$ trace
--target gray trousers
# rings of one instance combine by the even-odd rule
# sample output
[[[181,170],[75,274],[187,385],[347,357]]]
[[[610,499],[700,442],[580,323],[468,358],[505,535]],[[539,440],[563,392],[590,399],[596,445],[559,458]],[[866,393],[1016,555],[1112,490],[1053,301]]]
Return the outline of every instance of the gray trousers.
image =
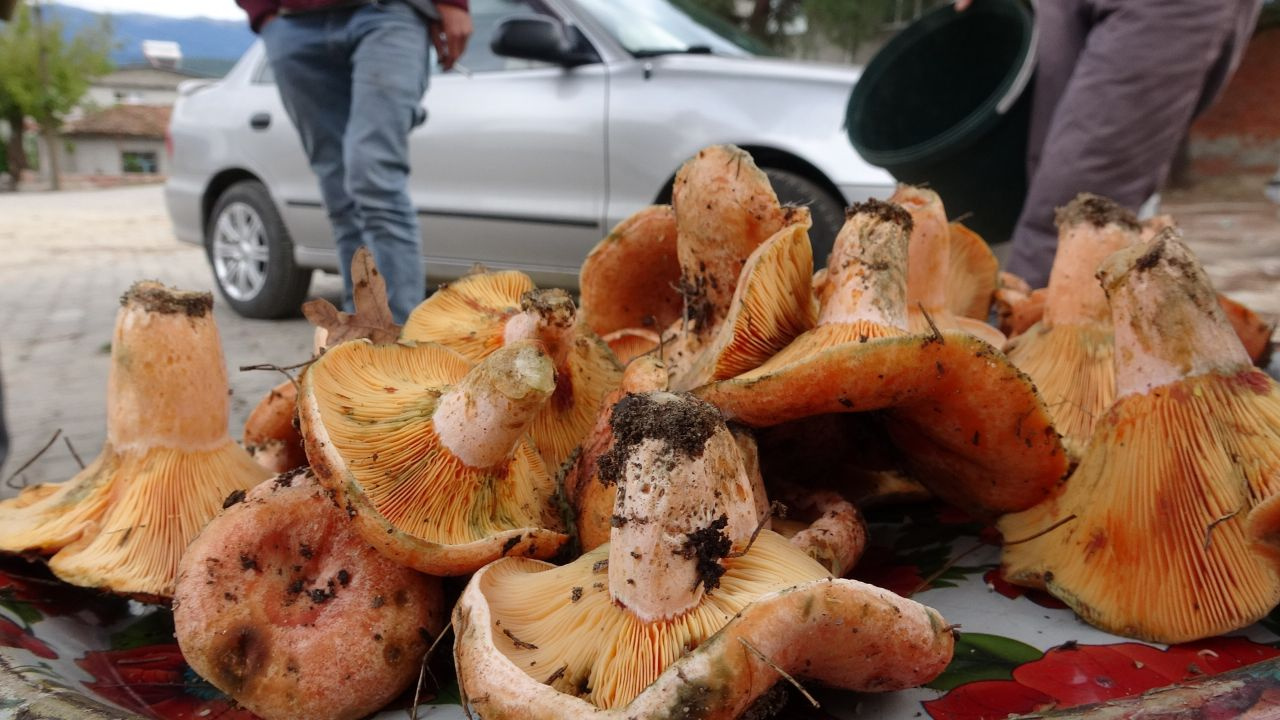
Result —
[[[1212,101],[1238,63],[1261,7],[1261,0],[1037,0],[1036,9],[1039,41],[1028,154],[1028,194],[1014,234],[1006,269],[1025,278],[1034,287],[1045,286],[1057,247],[1054,211],[1084,191],[1106,196],[1135,211],[1162,185],[1175,154],[1194,117]]]

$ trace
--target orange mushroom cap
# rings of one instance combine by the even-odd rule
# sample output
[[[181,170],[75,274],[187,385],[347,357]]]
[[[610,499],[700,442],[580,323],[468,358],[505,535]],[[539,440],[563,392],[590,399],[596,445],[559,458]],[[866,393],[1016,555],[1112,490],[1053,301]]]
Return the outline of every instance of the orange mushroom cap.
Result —
[[[1083,192],[1056,214],[1060,238],[1046,293],[1043,318],[1009,343],[1005,350],[1011,362],[1030,376],[1043,397],[1070,456],[1077,459],[1091,436],[1094,422],[1112,405],[1115,395],[1114,343],[1110,310],[1096,274],[1101,263],[1114,252],[1139,242],[1141,227],[1132,213],[1107,199]]]
[[[981,516],[1028,508],[1045,497],[1067,469],[1060,441],[1031,382],[988,344],[966,333],[946,331],[928,335],[906,334],[903,281],[906,270],[906,244],[912,221],[900,207],[873,201],[855,207],[836,241],[819,324],[754,371],[697,389],[696,394],[721,408],[729,418],[753,426],[770,426],[819,414],[884,410],[890,433],[916,476],[940,496]]]
[[[479,272],[445,288],[416,308],[406,323],[402,339],[420,342],[437,342],[459,352],[469,359],[478,362],[505,344],[524,339],[537,339],[545,346],[555,367],[555,394],[535,420],[529,432],[550,469],[557,472],[583,440],[593,425],[603,397],[620,384],[622,369],[609,348],[584,322],[569,295],[561,289],[534,289],[527,276],[513,272],[495,273]]]
[[[983,238],[961,222],[955,221],[948,224],[950,257],[947,283],[948,293],[948,308],[954,315],[969,317],[983,322],[987,320],[998,284],[999,261]]]
[[[297,384],[294,379],[287,379],[270,390],[259,402],[246,421],[242,442],[246,450],[258,463],[271,472],[280,473],[308,464],[302,439],[296,424]]]
[[[813,302],[811,279],[813,272],[812,248],[807,233],[810,221],[805,215],[803,221],[784,228],[754,250],[745,263],[728,312],[714,335],[705,343],[697,342],[699,335],[689,332],[672,343],[669,355],[672,368],[671,387],[677,390],[687,390],[712,381],[729,378],[757,367],[790,343],[795,337],[815,326],[817,308]]]
[[[903,207],[912,217],[907,284],[907,306],[912,332],[926,332],[931,326],[967,332],[999,348],[1004,345],[1004,335],[986,323],[986,313],[977,318],[955,312],[955,305],[970,310],[976,297],[995,289],[995,276],[988,259],[980,256],[981,237],[952,228],[948,223],[942,201],[936,192],[916,186],[900,185],[888,201]]]
[[[1280,601],[1280,557],[1274,499],[1280,489],[1280,387],[1252,365],[1224,316],[1198,262],[1169,229],[1151,243],[1119,251],[1106,261],[1098,274],[1110,299],[1116,334],[1117,400],[1097,425],[1081,463],[1059,493],[1032,509],[1002,518],[999,526],[1006,539],[1004,573],[1011,582],[1044,587],[1070,605],[1085,620],[1109,632],[1160,642],[1182,642],[1228,632],[1257,621]]]
[[[680,318],[684,300],[678,290],[681,268],[677,254],[676,215],[670,205],[655,205],[638,211],[617,225],[586,257],[579,274],[581,313],[590,327],[601,336],[628,329],[660,329]]]
[[[522,341],[503,347],[474,367],[458,354],[436,344],[375,346],[358,340],[333,347],[303,373],[299,412],[308,455],[318,476],[335,492],[368,541],[389,557],[423,572],[441,575],[463,575],[503,555],[553,556],[564,543],[554,483],[539,453],[525,437],[528,427],[554,391],[552,362],[537,342]]]
[[[50,554],[50,568],[65,581],[154,601],[172,596],[181,551],[235,490],[246,490],[269,476],[227,433],[229,406],[227,377],[210,293],[178,291],[154,282],[136,282],[121,299],[112,345],[112,361],[107,390],[107,440],[99,457],[66,483],[28,488],[15,498],[0,503],[0,552]]]
[[[853,581],[828,579],[823,568],[779,536],[767,530],[752,538],[752,494],[727,429],[714,409],[682,395],[655,393],[630,396],[614,414],[614,433],[625,440],[608,464],[610,477],[620,484],[611,542],[560,568],[522,559],[504,559],[481,570],[472,579],[454,611],[455,655],[463,701],[484,717],[559,718],[617,718],[660,717],[737,718],[780,679],[779,671],[850,689],[880,691],[918,685],[939,673],[951,658],[953,640],[949,629],[935,611],[884,590]]]

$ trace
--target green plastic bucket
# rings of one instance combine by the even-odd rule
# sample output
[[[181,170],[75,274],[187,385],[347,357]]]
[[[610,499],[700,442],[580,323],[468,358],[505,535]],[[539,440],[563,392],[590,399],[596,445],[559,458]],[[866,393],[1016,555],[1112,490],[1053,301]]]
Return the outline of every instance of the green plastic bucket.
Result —
[[[965,216],[965,223],[991,243],[1009,239],[1026,195],[1026,151],[1037,33],[1031,9],[1021,0],[976,0],[962,13],[947,5],[934,9],[893,37],[868,63],[850,97],[845,126],[854,148],[870,163],[888,170],[899,182],[924,185],[938,191],[951,217]]]

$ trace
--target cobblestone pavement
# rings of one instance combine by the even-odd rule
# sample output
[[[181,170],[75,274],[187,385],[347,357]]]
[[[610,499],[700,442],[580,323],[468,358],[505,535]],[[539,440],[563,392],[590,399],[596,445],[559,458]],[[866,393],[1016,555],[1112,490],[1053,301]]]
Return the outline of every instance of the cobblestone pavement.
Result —
[[[187,289],[212,290],[212,277],[201,249],[174,241],[163,205],[160,186],[94,191],[0,195],[0,368],[3,372],[6,411],[12,440],[9,461],[0,471],[0,479],[7,480],[59,430],[86,462],[100,450],[105,434],[105,395],[110,343],[119,296],[137,279],[149,278]],[[1206,202],[1184,193],[1162,208],[1177,218],[1220,289],[1275,319],[1280,317],[1280,211],[1264,201]],[[223,340],[232,393],[229,431],[237,438],[250,409],[281,377],[273,372],[238,372],[238,366],[261,363],[286,365],[307,359],[313,331],[304,320],[256,321],[236,317],[215,295],[215,313]],[[69,479],[78,469],[77,462],[61,439],[35,463],[20,473],[15,482],[36,483]],[[341,286],[337,278],[317,273],[312,292],[336,301]],[[0,498],[15,490],[0,486]]]

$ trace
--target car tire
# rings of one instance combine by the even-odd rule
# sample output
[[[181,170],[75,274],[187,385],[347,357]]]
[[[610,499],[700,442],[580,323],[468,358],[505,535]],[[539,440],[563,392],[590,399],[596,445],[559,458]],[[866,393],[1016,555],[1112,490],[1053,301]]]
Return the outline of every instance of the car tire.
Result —
[[[312,271],[296,266],[293,243],[280,215],[265,186],[257,180],[242,180],[231,185],[220,195],[209,217],[205,235],[206,253],[220,294],[236,313],[246,318],[269,319],[296,316],[310,286]]]
[[[809,233],[813,251],[815,269],[825,267],[836,237],[844,222],[844,201],[834,197],[816,183],[791,171],[774,168],[763,168],[780,202],[784,204],[808,205],[813,223]]]

